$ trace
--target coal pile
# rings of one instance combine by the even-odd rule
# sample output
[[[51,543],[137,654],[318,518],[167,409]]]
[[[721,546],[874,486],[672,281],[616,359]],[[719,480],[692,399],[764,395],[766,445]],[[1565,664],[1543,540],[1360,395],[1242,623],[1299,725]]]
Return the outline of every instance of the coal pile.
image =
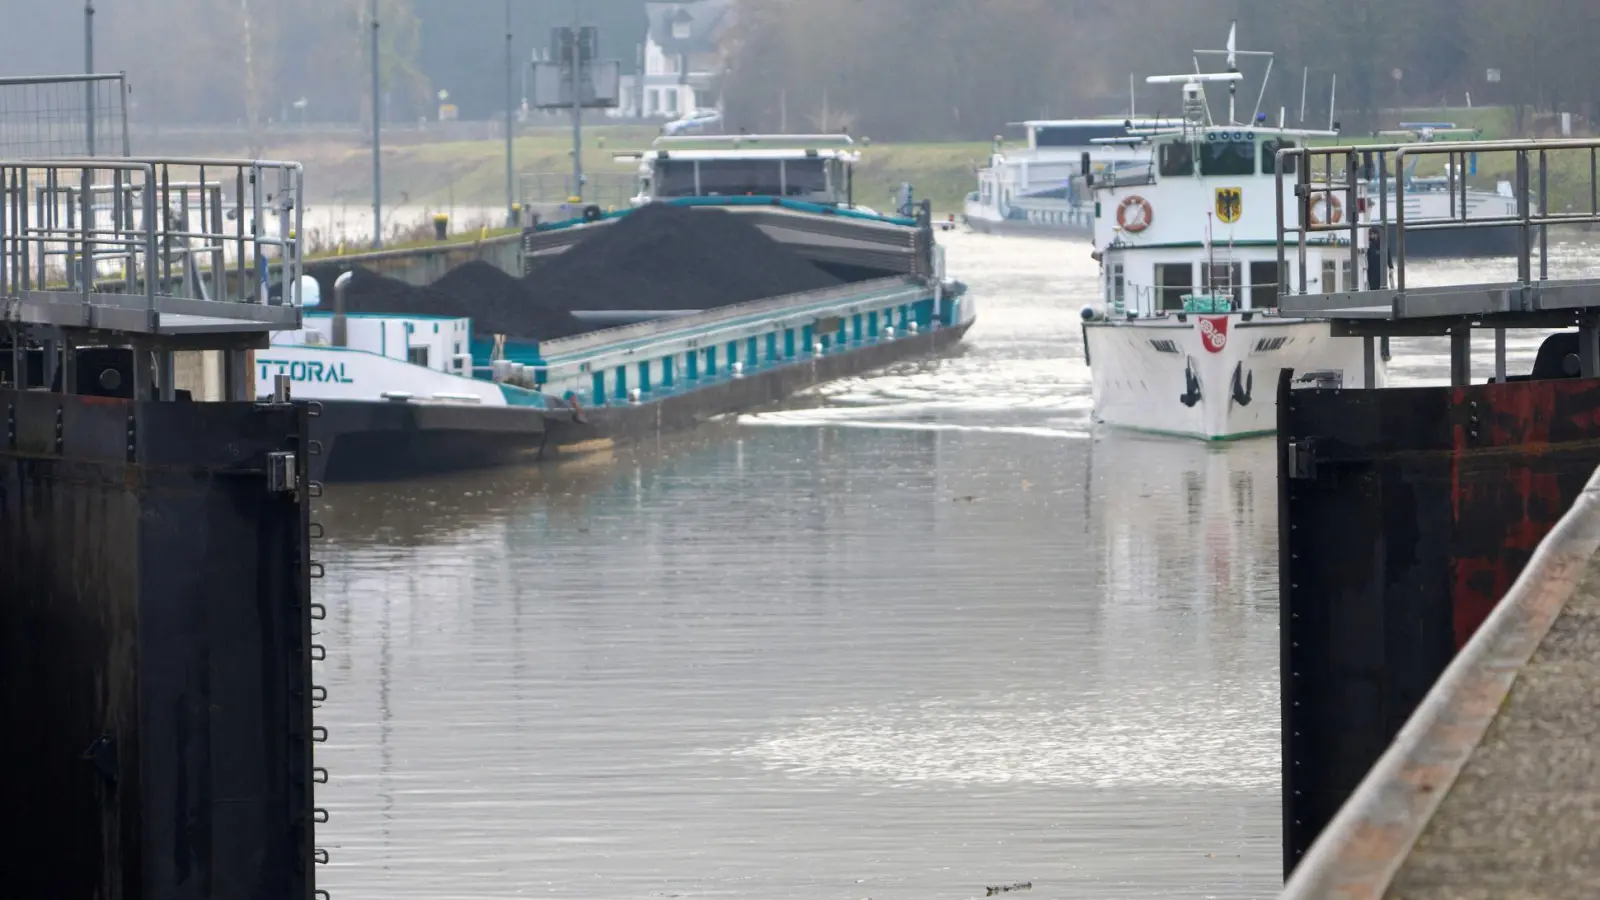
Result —
[[[497,334],[542,340],[571,336],[591,329],[560,306],[553,305],[522,281],[487,262],[475,261],[456,268],[434,283],[431,290],[460,299],[470,309],[476,333]]]
[[[485,262],[473,262],[454,270],[431,287],[418,287],[356,267],[344,297],[346,312],[471,318],[474,335],[501,334],[531,340],[545,340],[570,336],[590,329],[565,311],[549,308],[528,292],[520,281]],[[331,290],[324,305],[331,312]]]
[[[552,307],[567,310],[631,310],[658,311],[714,308],[777,296],[832,287],[843,283],[737,215],[716,209],[695,209],[667,204],[650,204],[628,214],[540,266],[524,280],[534,294]]]
[[[500,334],[527,340],[551,340],[595,330],[572,315],[571,310],[667,311],[707,309],[836,286],[844,283],[733,213],[653,203],[596,230],[584,240],[540,266],[530,277],[519,279],[486,262],[475,261],[456,268],[429,287],[418,287],[357,267],[345,294],[347,312],[470,318],[476,335]],[[332,281],[342,269],[324,265],[313,272],[323,286],[323,308],[332,311]]]

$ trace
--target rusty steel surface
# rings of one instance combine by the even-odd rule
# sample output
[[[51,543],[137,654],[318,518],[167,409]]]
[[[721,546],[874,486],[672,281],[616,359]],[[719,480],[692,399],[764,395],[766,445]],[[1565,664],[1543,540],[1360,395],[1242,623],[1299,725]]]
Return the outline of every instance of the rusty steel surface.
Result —
[[[1515,893],[1514,885],[1492,885],[1496,873],[1531,883],[1539,896],[1588,896],[1600,871],[1594,858],[1577,874],[1571,866],[1533,866],[1526,847],[1502,838],[1486,840],[1459,827],[1474,818],[1517,819],[1525,840],[1538,844],[1573,827],[1595,842],[1596,830],[1566,818],[1543,818],[1540,797],[1506,785],[1505,767],[1491,764],[1478,775],[1478,787],[1465,799],[1453,790],[1464,772],[1473,773],[1491,726],[1527,716],[1514,689],[1547,638],[1575,595],[1600,597],[1600,568],[1594,557],[1600,545],[1600,475],[1596,474],[1553,532],[1544,539],[1504,600],[1492,611],[1298,867],[1282,895],[1285,900],[1317,898],[1372,900],[1382,897],[1532,896]],[[1501,742],[1515,744],[1514,753],[1541,759],[1541,740],[1555,731],[1534,727],[1501,733]],[[1594,790],[1585,756],[1568,754],[1564,772],[1568,788]],[[1591,695],[1600,691],[1600,666],[1575,673]],[[1594,636],[1592,609],[1574,628]],[[1571,710],[1587,720],[1593,707]],[[1539,766],[1547,773],[1561,764]]]
[[[1600,461],[1600,381],[1575,379],[1457,387],[1353,391],[1280,389],[1280,548],[1283,726],[1284,868],[1287,876],[1385,750],[1440,675],[1510,588],[1543,538],[1577,498]]]

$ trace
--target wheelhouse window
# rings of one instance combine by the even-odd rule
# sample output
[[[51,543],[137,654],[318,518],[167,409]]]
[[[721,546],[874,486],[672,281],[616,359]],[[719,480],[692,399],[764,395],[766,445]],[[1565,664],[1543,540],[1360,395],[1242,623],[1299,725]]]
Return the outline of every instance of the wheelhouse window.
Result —
[[[1185,142],[1160,144],[1159,153],[1159,174],[1164,177],[1189,176],[1194,174],[1194,162],[1193,145]]]
[[[1256,174],[1255,155],[1255,143],[1251,141],[1211,141],[1200,145],[1200,171],[1203,176],[1246,176]]]
[[[784,163],[784,180],[787,196],[794,197],[798,196],[819,198],[827,195],[829,188],[825,160],[819,159],[789,160]]]
[[[717,160],[700,162],[699,179],[701,195],[708,196],[783,196],[781,164],[779,160]]]
[[[1261,143],[1261,173],[1266,174],[1274,174],[1276,170],[1276,155],[1279,150],[1291,149],[1297,146],[1295,142],[1287,139],[1266,140]],[[1294,174],[1297,169],[1298,157],[1291,156],[1284,159],[1284,174]]]
[[[691,161],[663,160],[656,164],[656,196],[665,198],[697,196],[698,192],[696,182],[696,164]]]

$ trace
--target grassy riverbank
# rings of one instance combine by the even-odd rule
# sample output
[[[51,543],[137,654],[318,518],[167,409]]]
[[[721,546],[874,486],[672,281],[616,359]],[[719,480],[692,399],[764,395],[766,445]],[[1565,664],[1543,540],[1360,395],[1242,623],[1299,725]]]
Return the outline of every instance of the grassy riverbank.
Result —
[[[403,208],[407,217],[419,217],[422,211],[455,211],[454,229],[502,226],[506,189],[505,144],[495,140],[429,142],[395,136],[384,146],[383,169],[385,208],[393,215]],[[964,196],[975,187],[974,170],[988,157],[989,145],[982,142],[957,143],[873,143],[863,148],[863,160],[857,170],[856,197],[863,204],[884,209],[899,182],[911,181],[921,197],[931,199],[937,214],[959,213]],[[313,205],[347,207],[354,218],[371,202],[371,151],[349,139],[297,140],[289,134],[268,144],[268,156],[301,160],[306,164],[308,192]],[[600,201],[608,205],[620,202],[636,164],[613,159],[614,152],[646,148],[657,133],[651,128],[612,126],[585,129],[584,169],[597,179],[610,178],[615,189]],[[554,200],[561,190],[560,178],[571,169],[571,135],[563,128],[529,130],[515,141],[515,173],[551,173],[543,199]],[[1588,154],[1551,153],[1549,175],[1553,210],[1588,206]],[[1447,121],[1482,129],[1482,139],[1506,138],[1514,129],[1509,110],[1486,109],[1409,110],[1395,116],[1397,121]],[[1489,189],[1513,176],[1515,157],[1505,154],[1480,154],[1474,184]],[[1393,142],[1395,138],[1348,135],[1338,140],[1347,143]],[[1424,158],[1423,171],[1439,171],[1442,157]],[[339,227],[332,227],[322,238],[337,243]],[[390,229],[415,224],[390,220]],[[519,185],[518,199],[542,199],[525,196]]]
[[[386,145],[382,156],[385,204],[436,208],[503,207],[506,191],[505,144],[499,140]],[[974,186],[973,170],[985,160],[989,146],[982,143],[927,143],[919,144],[873,144],[863,148],[863,159],[856,172],[856,199],[867,205],[883,209],[902,180],[914,183],[919,196],[929,198],[940,213],[958,212],[963,198]],[[307,167],[307,189],[314,203],[360,206],[370,203],[372,179],[370,149],[345,142],[286,140],[268,147],[268,156],[301,160]],[[591,128],[585,130],[584,167],[591,176],[631,176],[637,163],[613,160],[613,152],[646,148],[656,132],[639,128]],[[518,137],[514,146],[515,173],[568,173],[571,167],[571,136],[562,129],[545,129]]]

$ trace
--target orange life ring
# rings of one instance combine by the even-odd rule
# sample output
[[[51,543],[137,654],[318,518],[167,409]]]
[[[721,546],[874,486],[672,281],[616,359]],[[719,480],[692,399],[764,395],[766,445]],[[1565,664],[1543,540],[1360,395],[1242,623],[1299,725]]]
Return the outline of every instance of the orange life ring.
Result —
[[[1131,233],[1139,233],[1149,227],[1153,220],[1153,210],[1149,202],[1139,195],[1130,195],[1119,203],[1117,214],[1117,223],[1124,230]]]
[[[1325,203],[1329,212],[1326,224],[1337,225],[1342,219],[1342,205],[1337,195],[1330,192],[1319,192],[1312,195],[1308,206],[1311,225],[1324,225],[1324,220],[1317,212],[1318,202]]]

